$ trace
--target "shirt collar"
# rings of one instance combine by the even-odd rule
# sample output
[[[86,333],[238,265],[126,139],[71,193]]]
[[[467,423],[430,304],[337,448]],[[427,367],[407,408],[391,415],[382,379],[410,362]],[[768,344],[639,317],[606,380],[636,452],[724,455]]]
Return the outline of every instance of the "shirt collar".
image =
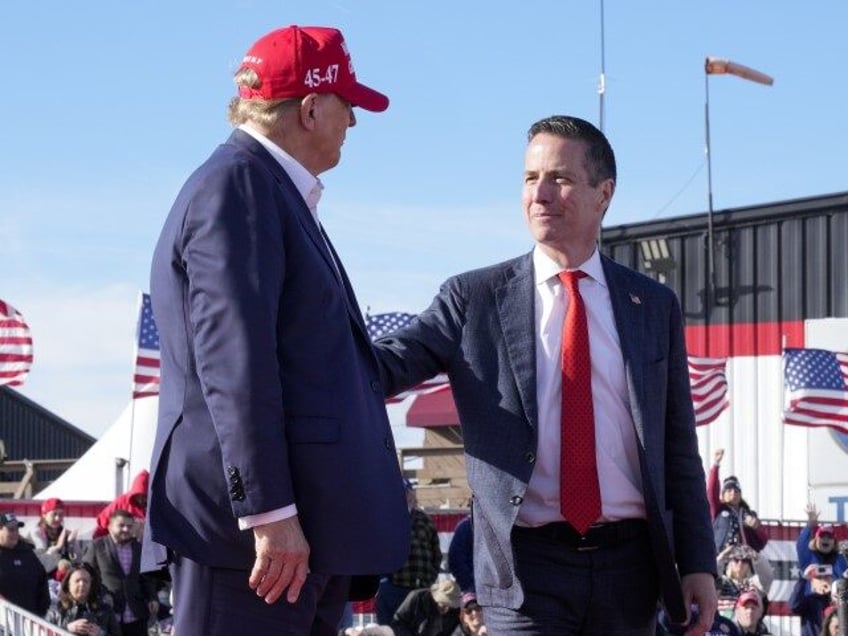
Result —
[[[556,277],[561,272],[567,270],[551,258],[536,244],[532,254],[536,287]],[[596,247],[589,259],[577,267],[572,268],[581,270],[591,278],[603,285],[606,286],[606,283],[599,251]]]
[[[248,124],[241,124],[238,128],[253,138],[262,145],[283,168],[292,181],[317,221],[317,206],[323,190],[323,185],[319,179],[313,175],[299,162],[280,147]]]

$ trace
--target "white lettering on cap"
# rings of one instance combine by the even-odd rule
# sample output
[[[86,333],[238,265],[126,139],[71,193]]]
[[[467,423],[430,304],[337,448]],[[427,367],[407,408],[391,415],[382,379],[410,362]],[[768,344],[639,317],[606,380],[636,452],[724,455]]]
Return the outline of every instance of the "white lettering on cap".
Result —
[[[263,58],[257,56],[247,55],[243,57],[242,63],[247,63],[259,65],[263,64]]]
[[[307,70],[303,81],[304,85],[313,88],[319,87],[323,84],[334,84],[338,81],[339,64],[331,64],[322,69],[318,67]]]

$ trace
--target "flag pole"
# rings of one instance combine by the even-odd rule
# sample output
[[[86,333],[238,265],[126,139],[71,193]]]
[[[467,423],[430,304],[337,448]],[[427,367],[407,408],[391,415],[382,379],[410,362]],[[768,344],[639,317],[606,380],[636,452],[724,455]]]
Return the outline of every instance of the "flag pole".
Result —
[[[128,456],[126,459],[124,479],[124,487],[126,490],[127,484],[127,475],[132,474],[132,454],[134,438],[134,430],[136,406],[135,389],[135,371],[133,377],[133,383],[131,389],[130,439],[129,437]],[[144,296],[141,290],[138,295],[138,301],[136,313],[137,317],[133,363],[133,368],[135,369],[139,345]]]
[[[780,463],[779,471],[780,513],[780,519],[784,519],[784,502],[785,498],[784,485],[784,472],[783,467],[786,461],[785,454],[785,423],[781,422],[781,430],[779,438],[780,452],[779,451]],[[785,410],[786,406],[785,373],[784,367],[785,363],[784,353],[787,343],[787,337],[785,333],[781,335],[780,387],[780,403]],[[809,490],[809,453],[808,451],[807,472],[807,486]]]
[[[711,321],[711,313],[716,301],[716,283],[713,216],[713,194],[712,183],[709,102],[709,76],[713,74],[730,74],[751,81],[769,86],[773,85],[773,78],[766,74],[743,65],[728,60],[708,56],[705,60],[705,128],[708,190],[707,235],[707,272],[708,276],[705,305],[706,309],[705,321],[708,325]]]

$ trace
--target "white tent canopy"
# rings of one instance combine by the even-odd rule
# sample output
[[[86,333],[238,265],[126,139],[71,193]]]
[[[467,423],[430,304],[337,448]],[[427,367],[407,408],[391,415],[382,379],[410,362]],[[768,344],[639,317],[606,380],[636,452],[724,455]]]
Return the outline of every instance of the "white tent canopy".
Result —
[[[58,498],[70,501],[110,501],[127,489],[132,478],[140,471],[148,468],[155,432],[159,397],[147,397],[130,401],[116,421],[88,451],[52,484],[37,494],[36,499]]]
[[[70,501],[110,501],[127,489],[134,476],[143,469],[148,469],[155,435],[159,398],[154,396],[131,400],[120,416],[87,452],[52,484],[36,495],[36,499],[55,497]],[[400,403],[388,405],[388,412],[398,447],[419,446],[423,440],[423,430],[406,428],[406,414],[412,401],[412,397]]]

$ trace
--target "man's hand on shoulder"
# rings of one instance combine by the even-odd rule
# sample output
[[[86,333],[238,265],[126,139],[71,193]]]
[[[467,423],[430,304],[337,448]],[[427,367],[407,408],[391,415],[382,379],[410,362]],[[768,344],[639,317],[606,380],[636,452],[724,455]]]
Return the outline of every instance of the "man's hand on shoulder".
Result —
[[[297,601],[302,587],[307,577],[310,548],[304,536],[297,516],[254,527],[256,560],[249,579],[249,586],[269,604],[276,602],[285,592],[288,602],[293,603]]]
[[[688,627],[686,631],[686,636],[700,636],[706,633],[712,625],[717,609],[717,596],[714,577],[708,573],[694,573],[682,576],[682,590],[687,607],[693,605],[698,606],[699,622]]]

